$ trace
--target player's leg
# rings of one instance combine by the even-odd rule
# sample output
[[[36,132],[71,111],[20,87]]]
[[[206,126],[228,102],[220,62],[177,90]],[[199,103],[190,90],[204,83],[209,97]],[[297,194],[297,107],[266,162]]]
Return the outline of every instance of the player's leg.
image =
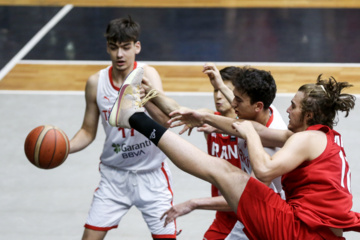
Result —
[[[215,185],[222,193],[234,211],[236,211],[238,202],[248,180],[249,176],[239,169],[226,161],[211,156],[197,148],[179,136],[163,127],[147,116],[144,112],[143,104],[140,98],[139,89],[142,79],[142,74],[138,74],[134,72],[128,82],[122,86],[119,92],[119,95],[110,114],[114,116],[115,121],[108,121],[113,126],[128,128],[133,128],[144,135],[156,145],[169,157],[171,161],[181,169],[191,174]]]
[[[151,233],[153,239],[169,239],[173,240],[176,239],[176,233],[177,233],[175,221],[170,223],[165,226],[165,219],[160,219],[163,213],[167,210],[172,207],[173,198],[172,181],[172,175],[165,160],[162,164],[161,168],[151,171],[134,173],[132,177],[137,185],[134,202],[134,204],[140,211]]]
[[[86,228],[85,229],[83,233],[82,240],[103,240],[105,237],[107,233],[107,231],[98,231]]]
[[[101,178],[99,185],[94,193],[91,205],[85,225],[85,230],[83,236],[83,240],[99,240],[103,239],[108,231],[117,227],[123,216],[127,213],[131,206],[131,193],[127,187],[128,177],[127,171],[122,171],[105,165],[101,163],[99,167]]]
[[[176,134],[170,131],[165,131],[157,145],[169,158],[177,167],[188,173],[211,183],[217,187],[222,193],[227,201],[235,212],[236,212],[239,200],[249,178],[249,176],[241,170],[228,162],[222,159],[211,156],[199,149]],[[143,119],[141,123],[145,123]],[[158,123],[154,122],[155,126]],[[147,126],[151,128],[151,125]]]

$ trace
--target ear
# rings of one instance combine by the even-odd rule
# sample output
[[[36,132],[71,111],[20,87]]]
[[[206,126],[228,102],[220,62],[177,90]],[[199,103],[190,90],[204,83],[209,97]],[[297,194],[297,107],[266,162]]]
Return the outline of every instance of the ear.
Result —
[[[314,113],[312,112],[307,112],[306,114],[305,112],[305,117],[308,122],[309,119],[313,119],[314,115]]]
[[[260,112],[264,109],[264,105],[263,102],[259,102],[261,101],[255,103],[255,110],[256,112]]]
[[[137,41],[135,44],[135,53],[138,54],[140,53],[141,49],[141,45],[140,41]]]

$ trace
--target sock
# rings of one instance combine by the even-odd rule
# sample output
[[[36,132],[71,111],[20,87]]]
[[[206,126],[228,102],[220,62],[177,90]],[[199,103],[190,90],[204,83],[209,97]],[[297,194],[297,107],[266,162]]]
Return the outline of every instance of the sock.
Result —
[[[130,126],[142,134],[155,144],[157,146],[158,143],[163,134],[165,133],[167,129],[156,122],[144,113],[143,112],[139,112],[134,114],[129,118],[129,122]]]

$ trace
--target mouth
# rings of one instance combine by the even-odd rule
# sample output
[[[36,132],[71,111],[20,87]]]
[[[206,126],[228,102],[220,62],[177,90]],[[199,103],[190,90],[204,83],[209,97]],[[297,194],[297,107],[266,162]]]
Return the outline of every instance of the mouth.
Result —
[[[119,66],[121,66],[125,64],[125,61],[116,61],[116,64]]]

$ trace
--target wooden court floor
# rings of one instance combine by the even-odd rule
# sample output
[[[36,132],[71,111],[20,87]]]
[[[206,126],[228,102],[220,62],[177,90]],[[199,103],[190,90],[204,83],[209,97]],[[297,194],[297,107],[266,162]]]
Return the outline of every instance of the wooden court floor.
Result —
[[[16,65],[0,83],[0,90],[38,90],[83,91],[88,77],[107,65],[57,64],[28,64],[22,63]],[[320,73],[327,77],[333,76],[339,81],[347,81],[355,86],[346,91],[354,94],[360,94],[360,66],[343,66],[339,65],[329,66],[325,65],[309,64],[305,66],[296,66],[280,65],[276,66],[270,65],[256,65],[256,63],[251,66],[266,70],[271,72],[275,79],[278,87],[278,93],[294,93],[302,84],[314,82]],[[153,65],[158,71],[162,79],[164,90],[171,92],[211,92],[212,88],[207,79],[202,72],[202,67],[200,63],[195,65],[181,65],[177,66],[157,65]],[[224,63],[217,64],[219,69],[228,65],[224,65]]]
[[[22,63],[16,65],[13,69],[0,83],[0,90],[39,90],[62,91],[83,91],[88,77],[107,65],[57,64],[28,64]],[[256,63],[251,66],[270,71],[274,77],[276,81],[278,89],[278,93],[294,93],[303,84],[314,82],[319,74],[323,74],[324,77],[334,76],[337,81],[347,81],[354,85],[346,91],[355,94],[360,94],[360,66],[322,65],[291,66],[281,64],[277,66],[269,65],[256,65]],[[196,65],[183,65],[177,66],[157,65],[153,65],[158,71],[162,79],[164,90],[170,92],[212,92],[212,87],[209,83],[207,78],[202,72],[202,67],[200,63]],[[228,65],[221,63],[217,65],[219,69]],[[238,67],[243,65],[237,63]]]

